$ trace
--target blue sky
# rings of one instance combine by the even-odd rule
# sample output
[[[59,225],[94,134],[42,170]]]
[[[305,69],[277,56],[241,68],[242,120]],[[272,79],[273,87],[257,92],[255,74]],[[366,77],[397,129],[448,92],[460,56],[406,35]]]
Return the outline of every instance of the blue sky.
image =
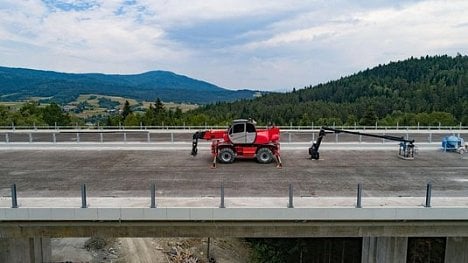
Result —
[[[379,0],[372,1],[318,0],[314,1],[284,0],[163,0],[0,0],[0,65],[50,70],[65,72],[140,73],[152,70],[167,70],[208,81],[223,87],[231,89],[290,90],[339,78],[376,65],[426,55],[468,53],[468,1],[401,1]]]

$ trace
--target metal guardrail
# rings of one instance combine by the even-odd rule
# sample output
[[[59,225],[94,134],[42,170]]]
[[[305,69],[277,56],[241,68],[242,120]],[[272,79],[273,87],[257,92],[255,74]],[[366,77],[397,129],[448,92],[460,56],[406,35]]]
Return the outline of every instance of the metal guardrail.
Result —
[[[355,208],[363,208],[363,186],[360,182],[357,186]],[[150,191],[149,196],[150,203],[149,208],[157,208],[156,187],[154,183],[149,186]],[[22,206],[18,205],[17,188],[16,184],[12,184],[10,188],[11,190],[11,208],[19,208]],[[424,207],[427,208],[431,208],[432,188],[432,183],[428,183],[426,186],[425,202]],[[86,184],[81,184],[81,204],[80,208],[88,208]],[[294,198],[293,185],[288,183],[288,199],[287,208],[294,208]],[[225,191],[224,182],[221,182],[220,188],[219,203],[219,208],[226,208],[225,199]]]
[[[18,126],[13,124],[8,126],[0,126],[0,130],[76,130],[82,129],[83,130],[194,130],[217,129],[226,129],[228,125],[180,125],[176,126],[164,125],[155,125],[149,126],[141,124],[138,126],[126,126],[122,125],[116,126],[88,125],[74,125],[70,126],[46,125]],[[335,128],[353,130],[405,130],[409,129],[416,130],[468,130],[468,126],[464,126],[460,123],[459,125],[449,126],[438,125],[434,126],[429,126],[415,125],[411,126],[405,125],[385,126],[379,125],[368,126],[356,125],[314,125],[313,123],[310,125],[285,125],[275,126],[281,129],[298,130],[309,130],[320,129],[321,126],[327,126]],[[256,126],[259,128],[265,128],[268,126]]]
[[[165,130],[160,129],[156,130],[142,130],[136,129],[132,130],[128,129],[122,130],[117,129],[99,130],[82,130],[78,129],[70,130],[61,130],[57,129],[47,130],[0,130],[0,144],[21,143],[38,143],[36,142],[48,143],[71,142],[76,143],[89,142],[94,143],[115,142],[119,143],[140,142],[144,143],[161,142],[188,142],[192,140],[192,134],[194,130]],[[419,130],[401,129],[399,130],[384,130],[368,131],[371,133],[384,135],[393,134],[397,134],[406,138],[413,138],[419,143],[425,142],[432,143],[441,139],[440,136],[444,134],[452,134],[460,136],[468,133],[468,129],[444,130]],[[281,136],[281,141],[286,143],[299,142],[314,142],[318,134],[318,130],[304,129],[283,129]],[[348,135],[336,133],[328,140],[336,143],[343,142],[363,142],[374,141],[366,137],[360,136],[355,136],[355,139],[350,140]],[[381,139],[382,144],[389,141]],[[92,136],[87,136],[91,134],[95,134]]]

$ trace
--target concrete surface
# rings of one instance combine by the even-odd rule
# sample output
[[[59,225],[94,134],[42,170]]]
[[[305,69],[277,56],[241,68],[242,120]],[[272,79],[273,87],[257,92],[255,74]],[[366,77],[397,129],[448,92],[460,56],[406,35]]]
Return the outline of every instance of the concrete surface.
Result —
[[[44,237],[36,237],[32,238],[27,237],[23,238],[0,238],[0,262],[17,263],[35,263],[50,262],[52,254],[50,238]]]
[[[154,208],[132,208],[128,207],[112,208],[107,207],[81,208],[39,207],[41,208],[0,208],[0,219],[5,222],[10,221],[168,221],[254,221],[295,221],[299,220],[312,221],[389,221],[410,220],[429,221],[434,220],[445,221],[468,220],[468,207],[460,208],[456,207],[448,208],[381,207],[377,208],[347,208],[343,207],[323,208],[207,208],[174,208],[170,207]]]
[[[105,142],[101,143],[93,142],[59,142],[55,143],[43,142],[35,142],[31,143],[25,142],[12,142],[8,143],[0,142],[0,150],[8,151],[19,150],[40,150],[47,151],[68,150],[77,151],[81,150],[85,151],[108,150],[132,150],[136,151],[141,150],[174,151],[180,151],[182,152],[192,148],[192,142],[153,142],[149,143],[145,142]],[[399,144],[394,142],[349,142],[331,143],[324,147],[320,148],[321,153],[323,149],[326,151],[333,150],[348,151],[352,150],[361,151],[371,151],[375,150],[379,151],[383,150],[390,151],[394,151],[399,148]],[[281,143],[281,151],[301,150],[307,152],[312,143],[308,142],[296,142],[294,143]],[[441,148],[439,143],[418,143],[416,147],[417,151],[439,151]],[[198,152],[209,152],[211,144],[206,142],[199,142]]]
[[[216,208],[220,206],[221,200],[219,195],[215,197],[156,197],[156,204],[158,208]],[[150,207],[151,199],[148,191],[148,197],[87,197],[87,208],[146,208]],[[286,208],[288,204],[288,196],[282,197],[225,197],[224,202],[225,207],[230,208]],[[293,204],[294,208],[354,208],[356,205],[356,197],[296,197],[293,198]],[[387,207],[392,208],[420,208],[425,206],[425,197],[364,197],[362,200],[362,207],[367,208],[383,208]],[[22,197],[18,199],[18,208],[80,208],[82,204],[81,198],[77,197],[56,198],[52,197]],[[431,197],[431,208],[468,208],[468,197]],[[0,197],[0,208],[10,208],[12,204],[10,197]]]
[[[274,164],[261,165],[252,160],[239,160],[232,164],[218,164],[217,169],[210,169],[212,158],[207,150],[201,150],[197,157],[190,156],[190,149],[165,151],[161,150],[37,150],[0,150],[0,196],[11,196],[10,185],[16,182],[19,200],[24,197],[80,197],[80,184],[87,183],[88,197],[148,197],[150,183],[156,183],[157,197],[219,197],[221,183],[224,182],[226,197],[287,197],[289,184],[293,185],[295,197],[355,197],[357,183],[363,183],[363,197],[425,197],[426,183],[433,182],[433,197],[468,197],[468,155],[435,151],[421,151],[413,161],[402,160],[396,157],[397,149],[389,150],[379,150],[337,151],[327,149],[328,145],[324,144],[321,150],[321,159],[317,161],[309,159],[307,150],[282,150],[283,169],[277,169]]]
[[[445,263],[467,263],[468,261],[468,237],[448,237],[447,240],[446,244],[445,259]]]
[[[192,236],[312,237],[360,237],[378,239],[386,238],[395,240],[412,236],[448,236],[445,262],[466,262],[466,240],[459,236],[468,236],[467,204],[468,190],[468,156],[437,151],[441,139],[446,133],[408,132],[411,138],[415,138],[421,151],[412,162],[396,158],[397,144],[375,139],[358,144],[358,136],[327,136],[321,149],[321,161],[308,160],[307,150],[314,135],[310,133],[283,132],[282,142],[292,141],[297,143],[282,143],[283,169],[276,169],[274,165],[261,165],[251,161],[238,161],[231,165],[218,165],[218,169],[209,169],[211,161],[207,142],[202,142],[199,157],[190,157],[190,133],[169,133],[150,134],[152,144],[144,143],[148,135],[144,132],[126,133],[127,143],[115,143],[123,139],[123,133],[103,134],[103,144],[98,143],[100,134],[79,134],[80,144],[75,133],[56,134],[57,144],[50,144],[52,134],[38,133],[32,134],[34,143],[29,143],[29,133],[7,134],[12,141],[0,144],[0,215],[4,220],[9,215],[19,215],[31,219],[52,219],[48,216],[64,217],[65,221],[30,221],[2,222],[1,236],[20,238],[45,235],[54,237],[91,235],[145,237],[168,236]],[[165,211],[164,216],[171,221],[131,222],[124,219],[153,220],[136,216],[155,211]],[[425,188],[428,181],[433,183],[432,208],[423,208]],[[89,208],[80,209],[80,183],[87,183]],[[149,186],[152,182],[156,184],[158,209],[149,209]],[[364,191],[363,209],[354,208],[357,183],[362,183]],[[10,183],[17,183],[19,208],[11,210]],[[219,209],[219,187],[222,181],[225,186],[227,209]],[[286,209],[289,183],[294,187],[294,209]],[[76,211],[96,221],[81,222],[68,220],[76,219]],[[239,220],[251,220],[248,222],[228,221],[237,215]],[[399,249],[381,254],[386,258]],[[188,216],[195,221],[191,222],[181,221]],[[369,221],[369,215],[382,221]],[[0,141],[7,138],[0,131]],[[387,245],[379,247],[389,250],[393,247]],[[63,207],[54,210],[43,206]],[[370,257],[377,258],[378,251]],[[406,136],[406,132],[400,131],[402,136]],[[174,138],[175,143],[167,143]]]
[[[99,220],[97,221],[17,221],[13,222],[5,221],[0,225],[0,234],[5,238],[18,238],[46,236],[55,238],[64,237],[89,237],[93,236],[114,237],[215,237],[223,238],[228,237],[269,237],[273,238],[304,237],[376,237],[383,236],[406,237],[468,237],[468,220],[440,221],[442,220],[412,221],[344,221],[340,220],[334,221],[309,221],[305,220],[291,221],[208,221],[198,220],[190,221],[106,221]]]
[[[362,248],[362,256],[361,263],[407,263],[407,253],[408,237],[363,237]]]

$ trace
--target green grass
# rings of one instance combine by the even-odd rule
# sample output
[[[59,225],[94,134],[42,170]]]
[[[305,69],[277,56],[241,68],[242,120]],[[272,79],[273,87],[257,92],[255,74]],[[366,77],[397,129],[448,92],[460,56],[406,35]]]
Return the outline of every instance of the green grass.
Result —
[[[119,102],[120,106],[119,106],[121,110],[126,100],[128,100],[131,105],[136,105],[142,103],[144,109],[149,108],[150,104],[154,104],[154,102],[142,101],[138,101],[134,99],[122,97],[115,96],[111,96],[95,94],[82,94],[74,101],[67,104],[70,106],[75,106],[82,102],[86,102],[91,105],[92,109],[88,109],[75,115],[82,118],[100,114],[106,114],[106,109],[99,107],[99,98],[105,98],[109,99],[113,101]],[[184,112],[190,110],[195,109],[199,106],[195,104],[183,104],[168,102],[163,102],[164,106],[168,109],[174,109],[178,107]]]

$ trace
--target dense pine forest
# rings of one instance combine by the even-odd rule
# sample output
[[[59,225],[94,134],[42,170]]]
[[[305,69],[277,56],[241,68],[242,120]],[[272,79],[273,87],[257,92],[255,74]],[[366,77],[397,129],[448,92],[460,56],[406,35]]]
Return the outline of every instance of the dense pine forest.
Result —
[[[179,109],[166,109],[159,98],[148,108],[138,112],[127,102],[120,114],[92,116],[86,120],[82,119],[72,118],[65,113],[57,117],[56,105],[52,103],[54,118],[47,117],[51,107],[39,111],[40,106],[35,102],[26,103],[17,113],[0,104],[0,125],[9,125],[13,123],[22,125],[43,124],[53,125],[56,121],[66,126],[67,121],[75,123],[98,122],[102,125],[114,126],[118,125],[137,126],[141,124],[149,126],[160,125],[226,125],[236,118],[253,118],[261,125],[273,124],[280,125],[341,125],[414,125],[457,125],[461,123],[468,126],[468,56],[459,55],[452,57],[444,55],[431,57],[411,58],[404,61],[393,62],[362,71],[347,77],[314,86],[310,86],[287,93],[269,93],[255,99],[246,99],[233,102],[222,102],[206,105],[194,110],[183,112]]]
[[[326,124],[349,125],[359,124],[364,125],[374,125],[376,121],[382,125],[417,125],[418,121],[422,125],[436,125],[440,122],[447,125],[462,123],[468,126],[468,56],[457,55],[456,57],[444,56],[413,58],[403,61],[395,62],[362,71],[350,76],[326,83],[307,87],[285,94],[271,93],[255,100],[244,100],[232,103],[219,103],[203,107],[187,114],[192,116],[196,115],[203,116],[210,123],[222,123],[237,118],[244,118],[253,117],[261,124],[273,123],[281,125],[287,125],[291,122],[296,125]]]

